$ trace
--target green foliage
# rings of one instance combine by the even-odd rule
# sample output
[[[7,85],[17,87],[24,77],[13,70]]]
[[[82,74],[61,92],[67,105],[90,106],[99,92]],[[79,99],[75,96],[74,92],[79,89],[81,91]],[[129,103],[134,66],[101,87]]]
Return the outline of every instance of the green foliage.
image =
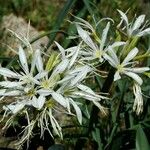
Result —
[[[150,149],[150,145],[147,138],[145,133],[142,127],[139,125],[136,132],[136,150],[149,150]]]

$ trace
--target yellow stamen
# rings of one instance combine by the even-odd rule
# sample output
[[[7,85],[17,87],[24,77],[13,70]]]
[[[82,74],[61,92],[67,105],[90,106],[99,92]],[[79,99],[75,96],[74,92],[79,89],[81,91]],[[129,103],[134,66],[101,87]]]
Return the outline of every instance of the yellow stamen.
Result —
[[[51,99],[50,99],[46,102],[46,106],[49,108],[50,108],[54,107],[55,103],[55,101]]]

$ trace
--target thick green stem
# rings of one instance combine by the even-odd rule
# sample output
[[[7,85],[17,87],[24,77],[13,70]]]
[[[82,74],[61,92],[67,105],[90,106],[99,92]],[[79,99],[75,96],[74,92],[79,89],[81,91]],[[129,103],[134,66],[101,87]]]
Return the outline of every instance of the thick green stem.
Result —
[[[88,135],[90,134],[94,127],[94,125],[98,123],[98,112],[100,111],[99,108],[94,105],[93,105],[91,113],[90,118],[89,124]],[[106,80],[105,81],[101,90],[101,92],[106,93],[108,93],[113,82],[115,70],[116,69],[112,68],[111,69]]]
[[[59,13],[53,28],[53,30],[59,30],[62,24],[62,23],[69,11],[72,7],[76,1],[77,0],[67,0],[64,6]],[[46,49],[48,49],[54,40],[56,36],[56,33],[48,37],[50,38],[50,39],[46,47],[48,48]]]

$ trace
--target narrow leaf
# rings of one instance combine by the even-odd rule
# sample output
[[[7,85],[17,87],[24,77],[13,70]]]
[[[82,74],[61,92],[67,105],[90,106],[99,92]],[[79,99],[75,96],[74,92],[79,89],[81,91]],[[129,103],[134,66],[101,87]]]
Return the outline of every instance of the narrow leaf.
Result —
[[[136,134],[136,150],[150,150],[150,146],[147,138],[144,131],[143,130],[141,126],[140,125],[137,129]]]

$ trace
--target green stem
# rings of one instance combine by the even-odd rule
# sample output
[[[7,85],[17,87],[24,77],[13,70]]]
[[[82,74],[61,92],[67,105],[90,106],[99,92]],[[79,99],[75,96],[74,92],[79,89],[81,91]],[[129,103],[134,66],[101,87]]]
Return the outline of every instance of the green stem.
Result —
[[[60,11],[57,18],[53,28],[53,30],[58,30],[60,28],[63,21],[65,17],[69,11],[72,7],[73,5],[77,0],[67,0],[64,6]],[[50,38],[50,39],[46,47],[48,48],[46,49],[48,49],[54,40],[56,36],[56,33],[48,37]]]
[[[95,126],[98,122],[98,112],[100,111],[99,108],[94,105],[93,104],[92,110],[90,116],[89,125],[88,132],[88,136],[94,128],[94,124]],[[113,82],[114,76],[115,71],[114,68],[111,68],[110,72],[109,72],[108,76],[103,85],[101,92],[106,93],[108,93],[111,86]]]
[[[116,130],[118,126],[118,124],[116,123],[113,128],[109,139],[108,138],[108,143],[107,144],[104,148],[104,150],[107,149],[107,148],[112,141],[115,134]]]
[[[145,54],[141,55],[135,57],[134,60],[138,60],[143,59],[149,57],[150,57],[150,53],[148,53],[146,52]]]

